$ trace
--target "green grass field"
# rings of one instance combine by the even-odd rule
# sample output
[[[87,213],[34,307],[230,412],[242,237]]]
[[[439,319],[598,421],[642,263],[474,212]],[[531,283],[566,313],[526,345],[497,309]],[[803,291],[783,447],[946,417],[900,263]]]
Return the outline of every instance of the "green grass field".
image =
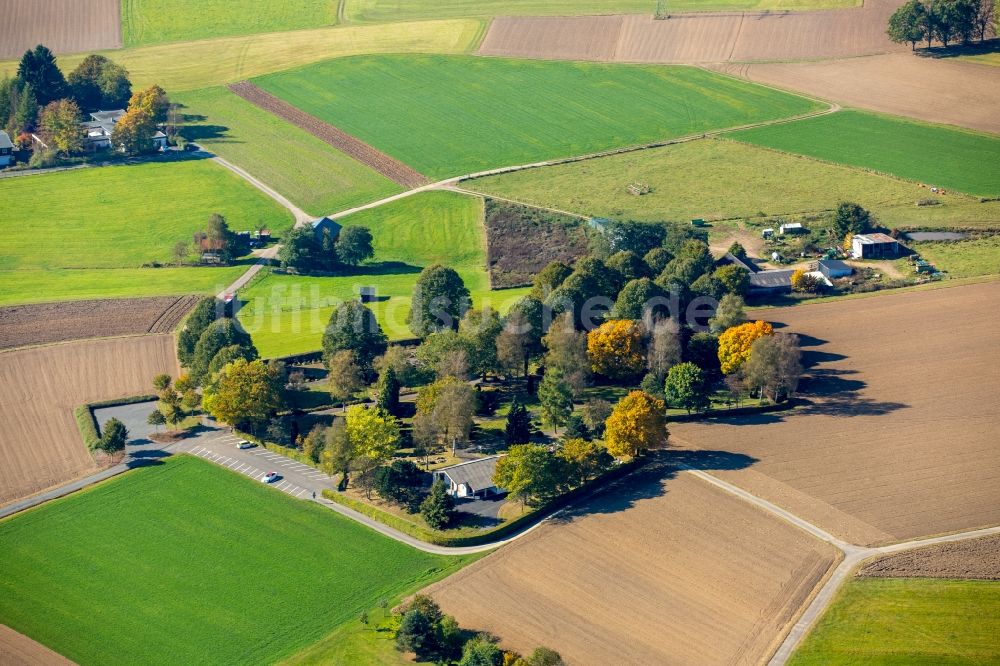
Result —
[[[923,579],[891,579],[859,578],[847,584],[792,658],[790,664],[797,666],[846,664],[943,666],[949,664],[983,664],[1000,663],[1000,582]]]
[[[769,126],[735,133],[730,136],[742,141],[849,165],[883,172],[927,184],[982,196],[1000,196],[1000,137],[927,124],[859,111],[847,110],[836,113],[793,123]]]
[[[175,99],[185,105],[184,113],[198,119],[185,127],[185,135],[211,151],[240,166],[287,197],[295,204],[312,215],[322,216],[395,194],[402,190],[398,185],[304,131],[238,97],[224,87],[179,94]]]
[[[464,565],[469,559],[434,556],[406,547],[317,505],[293,499],[280,492],[196,458],[180,457],[137,471],[0,523],[0,621],[82,664],[270,663],[306,648],[376,605],[380,597],[398,598]]]
[[[334,277],[312,277],[270,274],[254,282],[239,294],[247,303],[238,316],[263,356],[271,357],[316,350],[333,308],[342,301],[356,297],[360,286],[376,286],[383,300],[370,305],[391,340],[413,337],[406,324],[413,288],[420,269],[437,262],[456,269],[471,292],[476,305],[488,304],[503,311],[525,293],[524,289],[491,292],[485,265],[485,244],[481,199],[448,192],[429,192],[405,198],[378,208],[360,212],[339,220],[345,226],[358,225],[370,227],[375,240],[376,257],[372,264],[359,268],[354,274]]]
[[[381,22],[450,17],[475,17],[551,15],[560,16],[614,14],[654,14],[657,4],[654,0],[346,0],[345,15],[349,21]],[[674,0],[667,3],[670,13],[683,12],[729,10],[806,9],[836,8],[860,5],[859,0]]]
[[[983,238],[973,239],[956,242],[929,242],[913,243],[911,248],[940,270],[947,272],[950,277],[961,278],[1000,274],[1000,236],[991,236]]]
[[[179,41],[188,41],[216,37],[282,31],[334,25],[337,21],[338,0],[282,0],[278,3],[271,0],[122,0],[122,21],[123,41],[127,46]]]
[[[362,56],[325,62],[255,79],[255,83],[300,108],[335,125],[433,177],[453,176],[498,167],[582,154],[804,113],[818,107],[810,100],[689,67],[645,66],[515,60],[458,56]]]
[[[147,262],[171,262],[174,245],[179,241],[191,241],[194,232],[203,228],[210,214],[217,212],[225,216],[234,230],[268,227],[279,235],[292,225],[292,215],[248,184],[212,162],[191,160],[81,169],[49,174],[0,179],[0,200],[11,202],[0,222],[4,242],[0,252],[0,272],[7,287],[1,300],[7,303],[106,296],[187,293],[226,284],[224,278],[241,271],[229,269],[138,269]]]
[[[643,151],[469,181],[463,185],[476,191],[588,215],[648,220],[701,218],[713,220],[754,217],[762,212],[770,216],[788,215],[834,209],[841,200],[854,200],[871,209],[885,226],[1000,226],[1000,202],[980,203],[977,198],[959,194],[933,195],[926,189],[894,178],[723,139],[707,139]],[[648,184],[653,191],[640,197],[629,194],[625,187],[634,180]],[[916,207],[917,200],[935,195],[941,205]]]
[[[234,37],[207,39],[194,42],[172,43],[105,51],[101,53],[128,69],[134,90],[158,83],[171,94],[184,90],[194,90],[232,82],[331,58],[366,53],[463,53],[473,47],[482,34],[484,25],[480,20],[459,19],[360,26],[344,26]],[[82,60],[86,54],[59,55],[58,64],[67,76]],[[18,60],[0,61],[0,76],[16,76]]]

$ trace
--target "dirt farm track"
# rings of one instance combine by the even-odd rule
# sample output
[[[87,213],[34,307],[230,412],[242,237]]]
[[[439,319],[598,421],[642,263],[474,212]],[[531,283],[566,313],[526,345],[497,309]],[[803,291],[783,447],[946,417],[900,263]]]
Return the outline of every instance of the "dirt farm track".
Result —
[[[1000,366],[996,363],[1000,336],[996,317],[1000,307],[1000,281],[965,286],[895,294],[752,313],[783,326],[783,331],[801,334],[808,378],[802,389],[813,396],[811,405],[792,412],[671,425],[673,446],[725,450],[758,460],[746,468],[712,473],[778,505],[854,544],[876,545],[1000,524]]]
[[[40,43],[44,44],[57,53],[68,53],[115,48],[122,46],[120,23],[121,0],[0,0],[0,59],[20,58],[24,51]]]
[[[148,393],[152,376],[159,373],[178,374],[173,335],[149,335],[145,336],[84,341],[0,352],[0,419],[5,425],[0,431],[0,469],[4,470],[0,489],[0,505],[94,471],[95,464],[83,443],[74,419],[73,408],[88,402]]]
[[[561,518],[425,590],[464,626],[502,635],[504,645],[526,653],[538,644],[555,645],[569,664],[757,664],[769,657],[779,637],[835,561],[837,551],[785,522],[689,474],[675,475],[662,468],[629,477],[626,483],[599,495]]]

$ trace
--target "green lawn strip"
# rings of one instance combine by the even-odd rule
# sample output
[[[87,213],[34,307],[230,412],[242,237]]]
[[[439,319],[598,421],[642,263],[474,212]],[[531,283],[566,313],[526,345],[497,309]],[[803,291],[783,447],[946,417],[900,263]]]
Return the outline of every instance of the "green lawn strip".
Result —
[[[35,269],[0,271],[0,281],[5,287],[0,293],[0,305],[106,298],[220,293],[246,270],[249,264],[241,263],[235,266],[219,267],[85,269]]]
[[[834,209],[841,200],[857,201],[873,212],[881,223],[889,227],[1000,226],[1000,202],[980,203],[977,198],[957,193],[934,194],[916,184],[854,168],[724,139],[706,139],[619,155],[467,181],[462,186],[475,191],[587,215],[646,220],[685,220],[695,218],[720,220],[796,214]],[[641,182],[651,186],[651,193],[635,197],[625,189],[632,182]],[[939,205],[917,207],[916,202],[926,198],[937,198]]]
[[[0,199],[18,204],[8,207],[0,223],[4,241],[0,254],[0,270],[31,268],[137,268],[148,262],[170,262],[176,242],[191,242],[193,233],[204,228],[211,213],[223,214],[233,231],[268,227],[278,236],[291,227],[292,217],[286,210],[234,174],[206,159],[81,169],[56,173],[0,179]]]
[[[102,663],[267,663],[286,657],[352,620],[383,597],[392,598],[431,582],[465,564],[468,559],[433,556],[404,546],[317,505],[301,501],[206,462],[186,456],[132,472],[90,489],[0,522],[0,621],[84,665]]]
[[[436,262],[456,269],[471,292],[476,306],[488,305],[505,312],[527,289],[491,291],[485,265],[485,243],[480,199],[450,192],[427,192],[402,199],[340,219],[341,224],[366,226],[372,231],[376,254],[374,262],[342,276],[318,277],[271,274],[264,276],[239,294],[246,304],[239,314],[240,320],[251,334],[262,355],[269,357],[318,350],[323,331],[335,306],[344,300],[356,298],[360,286],[375,286],[383,300],[369,304],[387,335],[395,340],[413,337],[406,324],[414,285],[421,269]]]
[[[431,177],[446,177],[504,166],[578,155],[800,114],[819,108],[817,102],[691,67],[649,66],[522,60],[460,56],[420,55],[416,56],[361,56],[329,61],[255,79],[255,83],[292,104],[360,138]]]
[[[797,122],[752,129],[730,134],[735,139],[790,152],[887,173],[926,184],[988,197],[1000,196],[1000,137],[855,110],[846,110]]]
[[[336,25],[338,0],[214,0],[122,0],[122,22],[123,40],[127,46],[281,31]]]
[[[939,270],[946,271],[951,278],[963,278],[1000,274],[1000,234],[982,238],[951,242],[928,242],[912,243],[911,248]]]
[[[401,191],[400,186],[301,129],[261,109],[220,87],[175,95],[173,99],[185,105],[183,112],[194,120],[186,125],[184,133],[187,138],[246,170],[285,196],[302,209],[318,217],[393,195]]]
[[[658,6],[654,0],[387,0],[347,0],[345,13],[349,21],[383,22],[451,17],[468,17],[487,18],[497,16],[571,16],[613,14],[653,14]],[[672,0],[666,5],[671,13],[695,11],[813,9],[852,7],[860,5],[860,0]]]
[[[1000,662],[1000,582],[929,579],[893,579],[859,578],[848,582],[790,661],[794,666],[844,664],[925,664],[929,665],[987,663]]]

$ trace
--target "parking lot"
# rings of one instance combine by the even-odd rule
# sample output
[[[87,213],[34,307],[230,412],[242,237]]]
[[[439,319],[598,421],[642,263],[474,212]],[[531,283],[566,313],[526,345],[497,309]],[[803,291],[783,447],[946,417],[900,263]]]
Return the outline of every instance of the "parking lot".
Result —
[[[280,476],[271,486],[294,497],[301,499],[310,499],[314,495],[319,496],[324,489],[331,489],[335,486],[329,476],[314,468],[258,446],[248,449],[237,449],[237,443],[242,439],[230,433],[217,431],[203,436],[192,442],[188,452],[261,482],[265,476],[272,471]]]

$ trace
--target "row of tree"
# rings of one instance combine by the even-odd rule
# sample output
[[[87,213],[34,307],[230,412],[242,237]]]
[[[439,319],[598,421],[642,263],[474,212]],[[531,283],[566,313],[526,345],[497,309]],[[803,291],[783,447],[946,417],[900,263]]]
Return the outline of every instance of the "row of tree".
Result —
[[[996,34],[995,23],[995,0],[910,0],[891,15],[886,33],[895,43],[910,43],[913,50],[922,41],[930,48],[933,41],[938,41],[945,47],[954,42],[971,43],[975,38],[981,42]]]
[[[283,241],[278,257],[282,268],[301,274],[316,272],[334,272],[345,266],[356,266],[374,256],[373,238],[369,229],[361,226],[344,227],[336,237],[326,230],[319,238],[310,225],[293,229]]]

